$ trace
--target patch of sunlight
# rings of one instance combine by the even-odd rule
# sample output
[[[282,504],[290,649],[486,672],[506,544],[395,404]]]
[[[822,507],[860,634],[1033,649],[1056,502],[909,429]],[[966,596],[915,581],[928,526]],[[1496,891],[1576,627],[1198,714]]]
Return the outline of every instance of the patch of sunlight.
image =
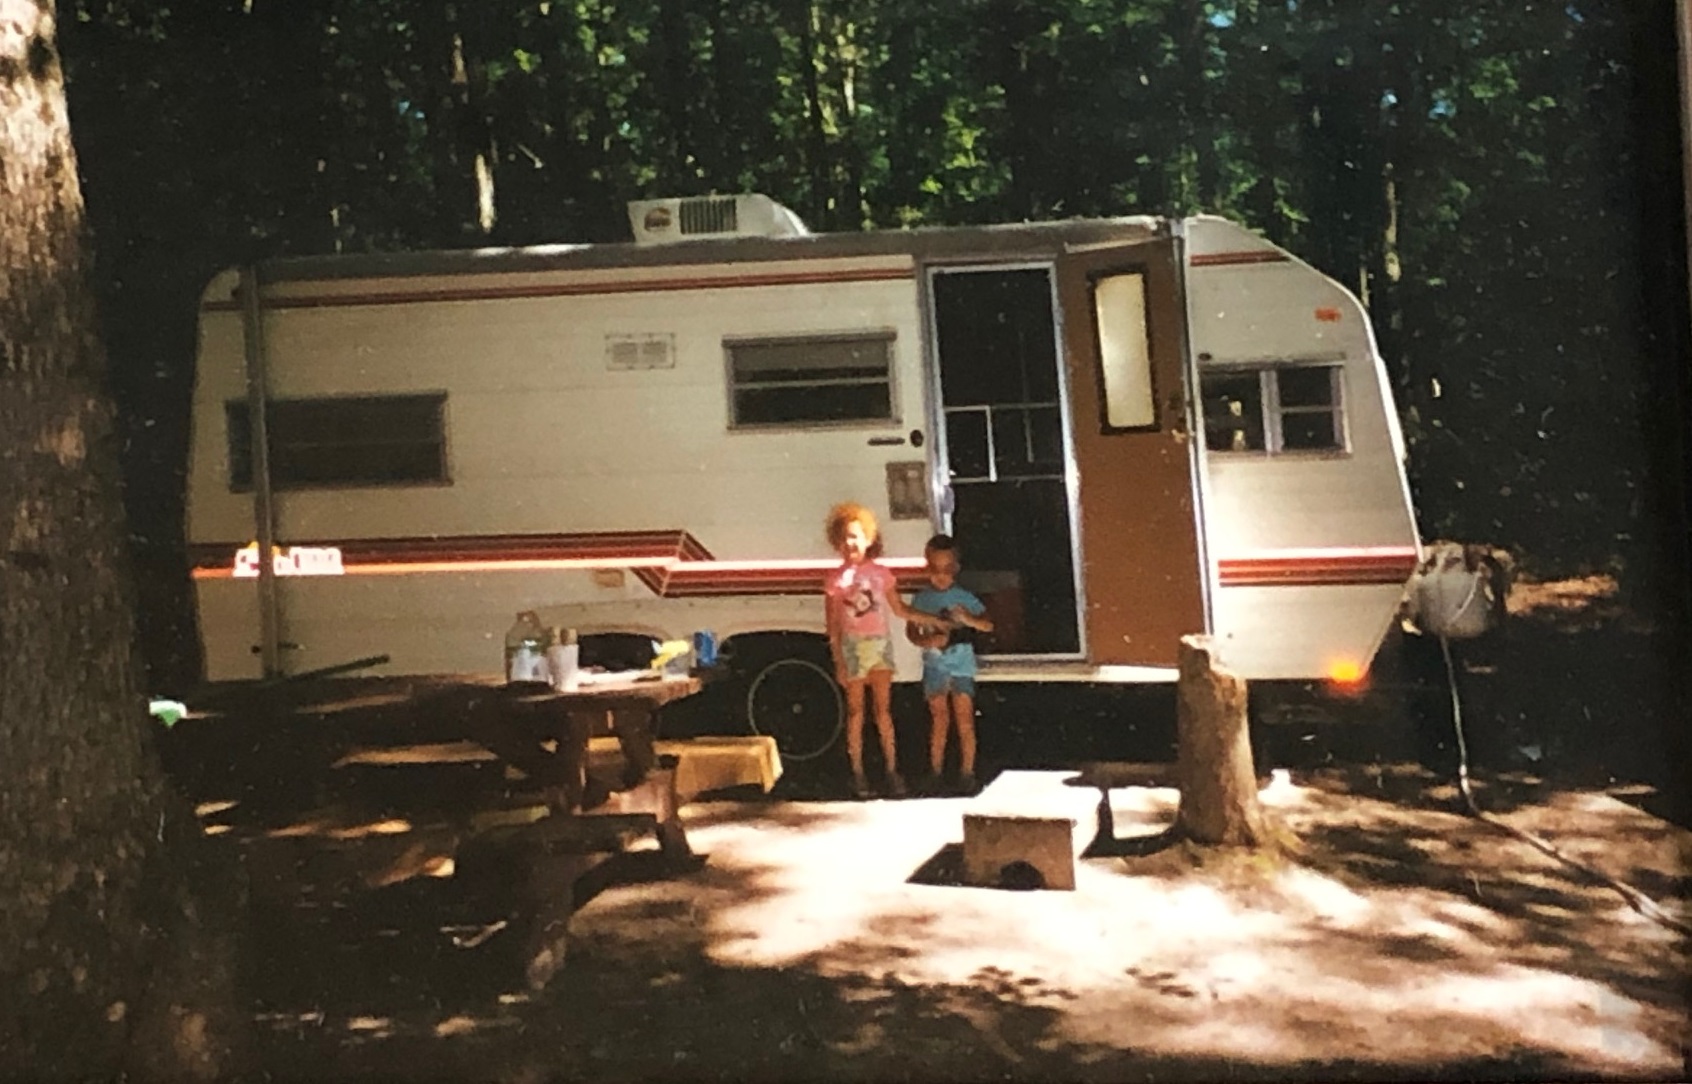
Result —
[[[208,836],[220,835],[228,832],[232,830],[232,826],[228,825],[208,825],[203,828],[203,833]]]
[[[1211,957],[1207,964],[1208,975],[1217,984],[1232,983],[1244,986],[1255,986],[1272,975],[1270,962],[1261,950],[1248,948],[1222,952]]]
[[[326,1015],[319,1009],[302,1013],[291,1011],[259,1012],[253,1014],[253,1019],[256,1023],[267,1024],[277,1027],[299,1024],[322,1025]]]
[[[463,949],[475,949],[507,927],[507,920],[502,919],[486,925],[451,925],[439,927],[440,932],[448,935],[454,946]]]
[[[1443,899],[1437,902],[1431,910],[1442,920],[1458,927],[1467,927],[1498,936],[1513,931],[1513,924],[1494,910],[1468,900]]]
[[[1201,955],[1217,950],[1219,933],[1227,945],[1280,935],[1287,925],[1283,915],[1240,906],[1212,885],[1124,875],[1118,868],[1079,862],[1076,891],[1007,892],[1000,889],[909,883],[918,869],[961,840],[961,807],[955,802],[871,802],[827,807],[828,813],[796,822],[750,812],[747,820],[702,824],[689,834],[696,848],[712,855],[711,869],[725,876],[721,889],[696,898],[699,912],[710,916],[705,951],[723,963],[746,966],[789,966],[804,962],[832,974],[893,972],[910,982],[968,983],[984,967],[1039,976],[1052,985],[1077,992],[1104,990],[1120,983],[1124,970],[1174,952]],[[743,878],[757,887],[750,895],[731,888]],[[1018,935],[1003,935],[1010,915]]]
[[[202,817],[214,815],[234,808],[241,804],[238,800],[215,800],[200,803],[195,806],[194,812],[196,816]]]
[[[1526,1039],[1546,1047],[1630,1061],[1674,1058],[1674,1052],[1637,1031],[1643,1006],[1592,980],[1505,964],[1489,975],[1440,974],[1423,988],[1427,1002],[1481,1017],[1496,1013],[1499,1006],[1510,1006],[1512,1019]]]
[[[1371,902],[1342,883],[1302,867],[1289,867],[1281,872],[1277,882],[1283,892],[1306,905],[1319,917],[1344,925],[1362,922],[1373,908]]]
[[[397,817],[366,824],[332,829],[325,834],[330,838],[346,840],[360,838],[371,835],[388,835],[403,834],[414,830],[411,822]]]
[[[1470,935],[1465,931],[1449,923],[1429,915],[1412,910],[1402,916],[1394,929],[1395,933],[1410,937],[1424,937],[1447,943],[1455,943],[1467,939]]]
[[[1135,875],[1130,864],[1088,861],[1077,867],[1077,890],[1018,892],[911,882],[911,876],[961,840],[960,803],[911,801],[809,806],[717,806],[688,831],[695,848],[712,856],[701,876],[641,889],[643,903],[684,898],[710,958],[724,965],[802,967],[860,981],[843,986],[847,1000],[885,996],[887,983],[936,984],[995,992],[998,1002],[1062,1006],[1052,1026],[1067,1042],[1121,1047],[1128,1027],[1134,1048],[1149,1054],[1243,1059],[1263,1065],[1355,1058],[1418,1065],[1504,1048],[1536,1051],[1594,1066],[1656,1072],[1680,1065],[1678,1054],[1651,1037],[1667,1033],[1664,1010],[1622,998],[1598,982],[1520,963],[1522,930],[1478,902],[1424,886],[1355,889],[1311,869],[1291,865],[1274,874],[1273,889],[1232,890],[1193,874]],[[1113,806],[1153,808],[1155,793],[1113,790]],[[876,1041],[874,1027],[850,1038],[843,1049]],[[586,920],[612,900],[608,893],[578,917]]]
[[[1166,890],[1168,915],[1164,919],[1175,918],[1179,929],[1185,932],[1201,931],[1235,919],[1239,916],[1240,908],[1234,905],[1227,894],[1208,884],[1187,884],[1174,886]]]
[[[393,1024],[392,1018],[363,1015],[350,1017],[346,1023],[346,1029],[353,1032],[384,1033],[391,1032]]]
[[[1310,790],[1292,783],[1289,770],[1282,768],[1276,768],[1271,771],[1270,783],[1259,790],[1259,801],[1265,805],[1280,809],[1290,809],[1304,805],[1309,800]]]
[[[1554,904],[1535,901],[1527,903],[1524,909],[1539,917],[1565,920],[1583,917],[1585,912]]]
[[[1127,814],[1145,814],[1165,816],[1173,813],[1178,805],[1179,791],[1172,787],[1123,787],[1110,789],[1109,796],[1112,813],[1116,816]]]
[[[1091,998],[1062,1025],[1075,1042],[1119,1043],[1122,1020],[1135,1020],[1135,1047],[1165,1055],[1239,1058],[1262,1064],[1355,1058],[1411,1064],[1448,1060],[1469,1049],[1532,1048],[1594,1063],[1637,1070],[1678,1065],[1678,1054],[1649,1036],[1641,1006],[1596,983],[1542,970],[1505,965],[1479,974],[1452,974],[1438,966],[1393,960],[1390,975],[1356,969],[1370,958],[1362,943],[1343,948],[1337,959],[1314,940],[1301,952],[1286,944],[1266,946],[1260,953],[1244,948],[1154,976],[1129,997],[1119,988]]]
[[[456,1015],[438,1022],[433,1029],[433,1034],[439,1038],[453,1037],[472,1033],[477,1029],[478,1025],[477,1021],[469,1016],[461,1015]]]

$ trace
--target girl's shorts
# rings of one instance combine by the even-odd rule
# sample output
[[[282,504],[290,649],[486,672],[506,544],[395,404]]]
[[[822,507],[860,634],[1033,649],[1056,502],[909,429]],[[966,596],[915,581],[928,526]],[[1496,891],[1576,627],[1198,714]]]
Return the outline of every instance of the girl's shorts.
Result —
[[[890,639],[885,636],[856,636],[846,633],[842,637],[842,646],[847,680],[864,680],[873,670],[884,669],[890,671],[894,669]]]

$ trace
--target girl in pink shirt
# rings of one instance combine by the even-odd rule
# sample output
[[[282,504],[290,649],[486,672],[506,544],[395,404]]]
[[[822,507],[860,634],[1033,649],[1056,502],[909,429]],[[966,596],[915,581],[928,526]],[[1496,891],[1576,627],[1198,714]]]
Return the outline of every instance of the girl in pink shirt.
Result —
[[[890,796],[901,797],[906,789],[897,769],[895,739],[890,706],[891,686],[894,675],[891,634],[894,618],[937,626],[938,619],[909,610],[898,594],[894,573],[876,561],[881,551],[876,520],[867,507],[847,502],[833,507],[827,521],[827,538],[844,562],[824,580],[827,627],[837,678],[847,696],[846,735],[854,798],[869,794],[863,763],[864,694],[866,683],[872,691],[878,733],[887,771],[887,790]]]

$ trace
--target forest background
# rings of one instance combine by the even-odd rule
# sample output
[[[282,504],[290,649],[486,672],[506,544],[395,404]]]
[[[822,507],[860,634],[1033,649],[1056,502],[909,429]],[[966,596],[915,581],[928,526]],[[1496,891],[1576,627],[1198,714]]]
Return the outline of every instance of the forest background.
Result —
[[[783,202],[819,231],[1133,214],[1221,213],[1249,224],[1359,293],[1370,309],[1403,414],[1423,534],[1504,545],[1541,578],[1608,571],[1633,605],[1674,629],[1686,623],[1688,543],[1684,503],[1689,309],[1673,0],[512,0],[412,3],[398,0],[62,0],[59,11],[73,126],[95,240],[97,281],[123,429],[127,498],[140,584],[142,638],[155,689],[183,686],[199,670],[183,543],[182,510],[198,294],[216,269],[274,255],[628,239],[627,199],[759,190]]]

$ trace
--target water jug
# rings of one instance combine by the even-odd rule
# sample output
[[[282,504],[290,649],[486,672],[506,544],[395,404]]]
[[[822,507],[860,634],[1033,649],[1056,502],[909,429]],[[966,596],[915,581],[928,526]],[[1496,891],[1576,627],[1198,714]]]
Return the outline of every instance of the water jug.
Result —
[[[547,671],[545,654],[547,634],[534,611],[523,611],[518,614],[516,620],[505,636],[505,678],[509,682],[545,680]]]

